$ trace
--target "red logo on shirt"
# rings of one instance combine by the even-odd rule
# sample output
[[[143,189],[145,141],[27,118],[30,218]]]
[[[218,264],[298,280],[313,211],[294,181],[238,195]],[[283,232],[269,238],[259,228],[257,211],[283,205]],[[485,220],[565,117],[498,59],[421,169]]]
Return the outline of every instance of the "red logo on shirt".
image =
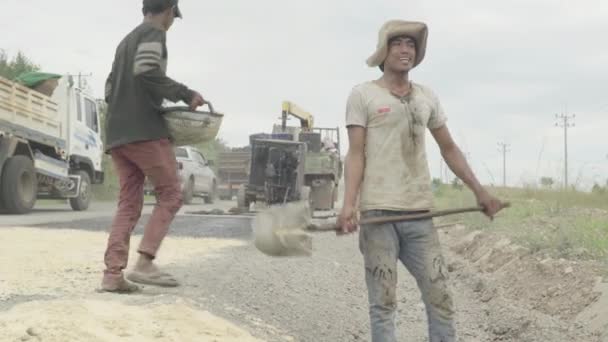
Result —
[[[378,114],[383,114],[387,113],[391,111],[390,107],[382,107],[377,110]]]

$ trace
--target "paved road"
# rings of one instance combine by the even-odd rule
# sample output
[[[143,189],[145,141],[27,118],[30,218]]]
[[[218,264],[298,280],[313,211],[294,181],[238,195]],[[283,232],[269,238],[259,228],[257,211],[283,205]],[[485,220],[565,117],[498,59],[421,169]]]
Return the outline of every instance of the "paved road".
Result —
[[[0,214],[0,226],[26,226],[46,223],[51,222],[55,223],[86,219],[105,218],[112,217],[116,209],[116,202],[103,201],[93,201],[90,208],[86,211],[78,212],[72,210],[66,201],[45,200],[37,202],[36,206],[32,212],[26,215],[14,215]],[[202,199],[195,199],[193,204],[189,205],[184,205],[180,211],[180,215],[192,211],[196,211],[218,209],[227,211],[234,206],[234,201],[221,201],[215,204],[208,205],[204,204]],[[153,208],[154,203],[150,201],[146,201],[143,211],[144,214],[150,214]]]
[[[186,206],[175,219],[170,235],[175,236],[225,238],[242,240],[247,242],[244,246],[223,250],[217,257],[191,261],[168,270],[183,280],[183,286],[176,289],[158,289],[147,287],[146,291],[152,296],[171,294],[192,299],[211,312],[243,325],[254,334],[270,341],[288,341],[291,335],[295,341],[366,341],[369,329],[362,263],[357,248],[356,236],[337,238],[330,234],[324,234],[315,238],[315,252],[313,258],[270,258],[260,253],[248,242],[252,240],[249,217],[215,216],[197,216],[185,214],[190,211],[209,210],[209,205]],[[85,215],[66,215],[67,209],[63,210],[58,206],[39,209],[32,214],[20,218],[8,217],[21,226],[31,226],[61,229],[75,229],[91,231],[106,231],[110,224],[114,208],[111,204],[99,204]],[[402,340],[413,341],[425,341],[426,325],[425,316],[412,280],[401,281],[402,305],[400,311],[400,327]],[[141,234],[143,225],[150,216],[144,215],[134,234]],[[231,203],[222,203],[214,207],[229,207]],[[2,225],[8,225],[2,216]],[[150,212],[151,206],[146,206],[146,211]],[[69,220],[66,216],[79,218]]]
[[[256,336],[271,341],[339,342],[346,341],[369,341],[369,329],[366,294],[362,261],[357,248],[357,234],[338,238],[331,234],[315,235],[313,258],[270,258],[258,252],[251,243],[250,217],[187,215],[190,211],[209,210],[214,207],[229,209],[231,202],[211,206],[197,205],[184,207],[172,226],[170,235],[203,238],[237,239],[245,242],[243,246],[224,249],[210,257],[170,266],[167,270],[181,279],[183,286],[173,289],[146,287],[144,300],[154,301],[173,296],[192,300],[206,310],[240,324]],[[461,341],[523,341],[519,337],[507,338],[495,327],[505,322],[503,312],[509,312],[509,307],[499,307],[481,302],[471,285],[461,280],[456,275],[453,279],[453,291],[458,311],[457,324]],[[101,203],[87,213],[68,214],[57,205],[38,209],[33,214],[21,217],[0,216],[1,225],[35,226],[60,229],[65,228],[104,232],[110,226],[114,204]],[[426,342],[426,318],[416,285],[402,266],[399,272],[399,298],[398,321],[399,341]],[[568,336],[568,327],[555,329],[556,324],[533,328],[540,337],[528,341],[591,341]],[[143,224],[150,217],[146,213],[134,233],[141,234]],[[153,206],[147,205],[145,211],[149,213]]]

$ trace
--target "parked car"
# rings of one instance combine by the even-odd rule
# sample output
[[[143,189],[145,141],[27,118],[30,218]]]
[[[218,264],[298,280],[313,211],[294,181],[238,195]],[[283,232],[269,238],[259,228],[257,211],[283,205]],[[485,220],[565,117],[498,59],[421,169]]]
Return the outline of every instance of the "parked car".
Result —
[[[191,204],[194,197],[202,197],[206,203],[211,204],[216,200],[218,192],[217,187],[217,180],[214,172],[211,168],[213,162],[206,159],[201,151],[191,146],[182,146],[174,148],[177,161],[178,173],[183,195],[183,200],[184,204]],[[154,188],[150,181],[146,180],[144,191],[147,194],[154,194]]]

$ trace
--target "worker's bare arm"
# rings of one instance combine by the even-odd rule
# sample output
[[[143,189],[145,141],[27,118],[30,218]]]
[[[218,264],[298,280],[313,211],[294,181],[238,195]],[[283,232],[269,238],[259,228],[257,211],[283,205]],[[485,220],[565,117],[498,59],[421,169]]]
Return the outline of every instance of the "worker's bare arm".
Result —
[[[480,184],[460,149],[454,141],[447,126],[444,125],[436,129],[430,130],[440,149],[442,156],[454,174],[459,178],[472,190],[476,197],[479,204],[485,208],[485,214],[491,218],[502,208],[502,203],[496,198],[489,194],[485,188]]]

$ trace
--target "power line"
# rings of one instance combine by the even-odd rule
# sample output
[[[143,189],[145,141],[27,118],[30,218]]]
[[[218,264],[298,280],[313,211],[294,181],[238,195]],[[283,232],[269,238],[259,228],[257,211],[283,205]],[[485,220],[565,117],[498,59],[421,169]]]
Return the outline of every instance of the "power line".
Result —
[[[573,121],[575,117],[575,114],[570,115],[566,114],[556,114],[555,117],[558,122],[554,123],[556,127],[563,127],[564,129],[564,188],[567,189],[568,187],[568,128],[576,126]]]
[[[498,144],[499,148],[499,151],[502,152],[503,158],[503,187],[506,187],[506,153],[509,152],[509,144],[503,142],[499,142]]]
[[[65,75],[73,79],[75,77],[77,77],[77,84],[78,88],[84,88],[88,85],[88,81],[85,79],[93,76],[93,74],[92,73],[84,74],[80,72],[77,74],[67,74]]]

